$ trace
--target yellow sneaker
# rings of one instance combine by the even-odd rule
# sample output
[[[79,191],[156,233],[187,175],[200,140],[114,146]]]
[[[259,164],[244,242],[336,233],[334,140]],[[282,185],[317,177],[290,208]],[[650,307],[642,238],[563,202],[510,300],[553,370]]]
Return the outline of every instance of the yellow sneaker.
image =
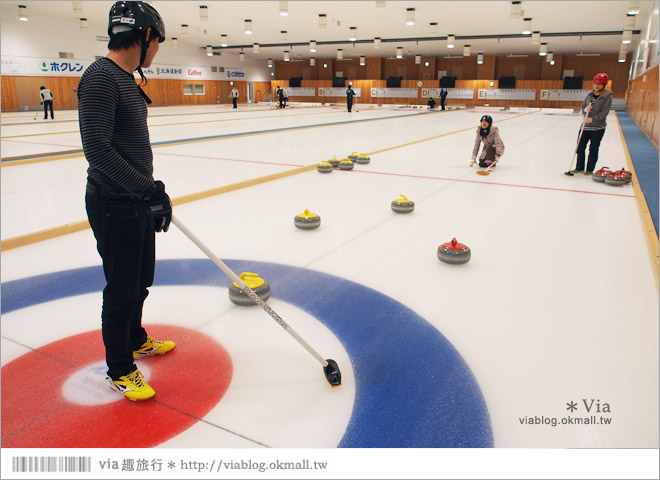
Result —
[[[156,393],[155,390],[144,381],[143,375],[139,370],[135,370],[127,375],[121,376],[118,380],[114,380],[107,376],[111,388],[123,394],[128,399],[134,401],[141,401],[148,400],[154,397]]]
[[[175,342],[169,341],[158,341],[153,338],[148,336],[146,341],[139,349],[134,351],[133,354],[134,359],[142,358],[147,356],[162,355],[167,353],[174,349],[176,345]]]

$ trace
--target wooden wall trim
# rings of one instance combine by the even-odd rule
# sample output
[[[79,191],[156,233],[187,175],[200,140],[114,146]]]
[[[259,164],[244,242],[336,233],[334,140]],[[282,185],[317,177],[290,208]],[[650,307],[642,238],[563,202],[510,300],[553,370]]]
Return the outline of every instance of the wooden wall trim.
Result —
[[[629,87],[626,93],[626,110],[629,116],[638,127],[647,137],[657,150],[659,146],[659,103],[658,99],[659,83],[659,67],[656,65],[633,80],[629,82]]]

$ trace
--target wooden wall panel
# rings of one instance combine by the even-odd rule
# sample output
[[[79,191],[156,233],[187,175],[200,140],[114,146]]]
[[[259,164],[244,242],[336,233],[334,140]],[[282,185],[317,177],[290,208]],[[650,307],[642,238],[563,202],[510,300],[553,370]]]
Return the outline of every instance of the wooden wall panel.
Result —
[[[266,100],[270,94],[271,98],[273,94],[271,90],[271,82],[253,82],[254,88],[255,102],[261,102]]]
[[[595,75],[599,73],[604,72],[608,74],[612,82],[611,87],[615,98],[625,98],[625,93],[628,87],[628,77],[630,68],[629,55],[626,62],[618,63],[618,54],[602,54],[597,57],[588,57],[572,55],[564,55],[562,70],[574,70],[574,76],[583,76],[585,83],[589,85],[587,88],[592,88],[592,81]]]
[[[0,96],[0,109],[3,111],[16,111],[19,107],[17,99],[15,80],[15,76],[2,76],[1,79],[0,88],[2,93]]]
[[[640,129],[655,146],[657,149],[659,144],[659,97],[658,93],[659,89],[659,80],[658,65],[648,70],[630,82],[626,98],[627,102],[627,113]]]
[[[483,64],[477,64],[477,79],[491,79],[498,78],[495,74],[496,60],[495,56],[484,55]]]

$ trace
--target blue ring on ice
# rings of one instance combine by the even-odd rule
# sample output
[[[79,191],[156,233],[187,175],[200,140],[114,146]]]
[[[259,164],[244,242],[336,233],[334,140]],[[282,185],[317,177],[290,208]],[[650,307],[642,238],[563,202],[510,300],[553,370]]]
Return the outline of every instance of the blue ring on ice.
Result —
[[[492,428],[486,404],[478,385],[468,366],[456,349],[438,330],[416,313],[395,300],[372,289],[343,278],[303,268],[256,261],[228,260],[226,264],[234,271],[253,271],[269,281],[273,297],[301,308],[327,326],[340,341],[350,357],[355,376],[356,397],[350,421],[339,447],[397,448],[481,448],[493,446]],[[101,266],[93,266],[45,274],[2,283],[2,314],[58,299],[102,291],[106,284]],[[168,259],[157,261],[155,286],[180,285],[203,285],[229,288],[231,281],[209,259]]]

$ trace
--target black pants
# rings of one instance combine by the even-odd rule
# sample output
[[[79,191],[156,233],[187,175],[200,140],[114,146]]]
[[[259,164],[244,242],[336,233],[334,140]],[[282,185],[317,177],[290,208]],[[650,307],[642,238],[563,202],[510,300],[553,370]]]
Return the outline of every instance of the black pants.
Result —
[[[237,108],[237,97],[233,97],[232,99],[233,103],[233,108]]]
[[[351,98],[347,98],[347,106],[348,112],[351,112],[353,103],[353,99]]]
[[[485,149],[485,155],[483,159],[479,158],[479,166],[482,167],[488,167],[495,159],[496,154],[496,150],[494,146],[491,146]]]
[[[589,152],[586,167],[586,171],[593,172],[595,168],[598,158],[599,147],[606,129],[601,130],[583,130],[577,149],[577,161],[576,170],[581,171],[585,171],[585,152],[587,144],[590,142]]]
[[[441,98],[441,110],[445,110],[445,98]]]
[[[50,110],[51,119],[54,119],[53,106],[53,101],[51,100],[44,100],[43,104],[44,106],[44,119],[48,119],[48,110]]]
[[[102,335],[106,352],[107,373],[111,378],[116,379],[135,370],[132,352],[140,347],[147,340],[147,334],[141,323],[143,303],[148,295],[148,289],[153,283],[155,264],[155,237],[154,216],[147,211],[142,200],[115,198],[91,191],[89,187],[86,196],[86,207],[88,218],[97,242],[97,249],[102,259],[104,272],[107,284],[103,291],[102,322]]]

